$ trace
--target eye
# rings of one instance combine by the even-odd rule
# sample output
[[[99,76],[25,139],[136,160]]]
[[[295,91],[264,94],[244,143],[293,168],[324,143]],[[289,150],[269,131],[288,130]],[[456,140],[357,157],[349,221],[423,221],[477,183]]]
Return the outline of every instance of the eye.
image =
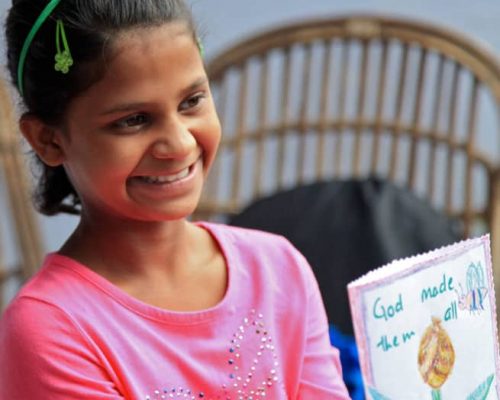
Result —
[[[117,121],[112,124],[113,128],[124,129],[135,128],[139,128],[149,123],[151,119],[145,114],[139,113],[137,114],[131,115]]]
[[[205,93],[198,93],[194,95],[189,97],[185,100],[180,103],[179,108],[180,111],[188,111],[193,109],[199,106],[203,99],[207,98],[206,97]]]

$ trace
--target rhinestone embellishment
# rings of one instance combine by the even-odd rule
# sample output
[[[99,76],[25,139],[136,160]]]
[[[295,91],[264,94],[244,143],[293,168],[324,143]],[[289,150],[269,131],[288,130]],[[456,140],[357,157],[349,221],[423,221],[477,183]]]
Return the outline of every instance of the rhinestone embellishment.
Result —
[[[225,396],[223,399],[232,399],[231,394],[236,394],[235,399],[242,400],[251,400],[265,397],[269,388],[279,380],[277,374],[277,368],[279,364],[273,340],[263,320],[263,315],[252,310],[249,317],[243,319],[242,323],[234,334],[230,341],[228,364],[230,371],[228,375],[230,383],[222,387]],[[244,363],[242,359],[241,349],[249,341],[256,344],[251,361]],[[266,354],[271,361],[272,367],[267,371],[262,371],[261,362]],[[256,374],[259,369],[262,374]]]
[[[191,390],[180,387],[168,389],[159,390],[155,390],[153,396],[147,395],[144,400],[170,399],[176,398],[179,399],[188,399],[192,400],[205,398],[204,392],[200,392],[195,394],[191,392]]]
[[[207,398],[204,391],[196,391],[182,387],[165,388],[161,390],[155,390],[153,394],[146,396],[144,400],[176,399],[233,400],[254,400],[266,398],[270,389],[279,384],[280,388],[284,393],[284,387],[278,375],[279,363],[273,339],[267,328],[261,313],[251,310],[249,316],[244,318],[229,340],[226,363],[227,371],[227,381],[221,385],[221,391]]]

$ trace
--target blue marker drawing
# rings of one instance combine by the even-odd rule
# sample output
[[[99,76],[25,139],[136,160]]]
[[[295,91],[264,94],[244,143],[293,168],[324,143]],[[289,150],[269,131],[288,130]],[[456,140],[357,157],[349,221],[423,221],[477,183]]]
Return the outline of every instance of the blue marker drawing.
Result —
[[[461,310],[467,310],[471,313],[479,312],[484,310],[484,301],[488,292],[487,286],[485,284],[484,272],[480,262],[476,263],[471,263],[467,269],[466,278],[466,291],[464,291],[462,285],[459,284],[461,293],[456,292],[458,296],[458,305]]]

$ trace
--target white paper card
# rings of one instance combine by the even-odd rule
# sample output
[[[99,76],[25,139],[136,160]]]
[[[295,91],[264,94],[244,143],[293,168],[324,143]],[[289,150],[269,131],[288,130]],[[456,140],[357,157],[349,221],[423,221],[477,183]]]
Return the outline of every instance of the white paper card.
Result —
[[[414,257],[395,261],[364,276],[348,285],[348,290],[361,367],[365,384],[367,399],[380,400],[492,400],[500,400],[498,345],[494,289],[489,240],[488,236],[465,241]]]

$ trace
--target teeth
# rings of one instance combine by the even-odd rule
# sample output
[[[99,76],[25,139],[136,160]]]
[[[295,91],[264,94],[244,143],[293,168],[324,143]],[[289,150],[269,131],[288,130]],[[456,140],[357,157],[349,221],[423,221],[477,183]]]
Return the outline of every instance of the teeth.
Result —
[[[163,176],[147,177],[143,177],[142,179],[146,181],[148,183],[170,183],[184,178],[188,176],[189,172],[189,168],[185,168],[185,169],[174,175]]]

